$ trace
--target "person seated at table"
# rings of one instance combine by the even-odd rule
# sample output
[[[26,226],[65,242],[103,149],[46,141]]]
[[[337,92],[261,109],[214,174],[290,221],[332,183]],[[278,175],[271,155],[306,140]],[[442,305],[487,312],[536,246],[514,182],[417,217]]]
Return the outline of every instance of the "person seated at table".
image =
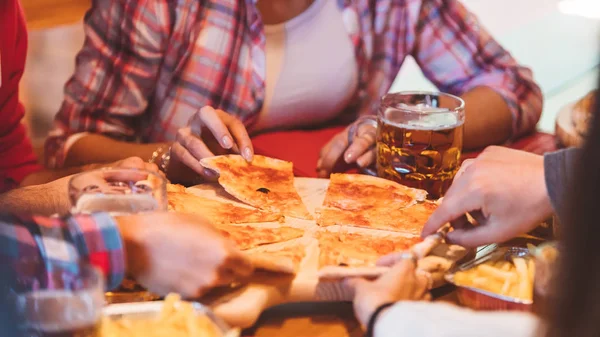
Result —
[[[465,148],[476,148],[504,142],[533,130],[541,114],[542,95],[529,70],[521,65],[493,39],[472,14],[457,0],[385,1],[358,0],[339,2],[323,0],[301,1],[276,0],[246,1],[213,0],[209,2],[156,0],[143,2],[107,0],[94,2],[85,19],[86,41],[78,55],[75,73],[65,86],[65,99],[55,119],[55,127],[46,143],[46,166],[54,168],[115,160],[132,155],[154,160],[166,167],[170,157],[169,178],[186,176],[180,168],[187,166],[197,173],[204,174],[198,159],[225,152],[241,153],[250,162],[254,153],[249,135],[274,130],[314,127],[375,113],[381,96],[389,90],[406,57],[414,57],[425,75],[442,91],[460,95],[466,102]],[[318,164],[319,175],[327,176],[339,159],[366,167],[372,160],[373,132],[360,133],[349,149],[347,130],[334,137],[324,148]]]
[[[572,148],[540,156],[520,151],[497,147],[488,148],[477,159],[465,161],[440,205],[427,222],[423,231],[424,236],[431,234],[449,222],[455,229],[447,235],[449,241],[468,247],[475,247],[496,242],[502,242],[532,230],[555,211],[564,226],[560,228],[562,243],[561,254],[562,258],[556,282],[562,286],[553,289],[555,295],[547,314],[541,319],[526,313],[477,312],[441,303],[417,302],[426,297],[426,282],[416,277],[414,260],[406,259],[407,254],[398,253],[382,258],[380,264],[393,266],[390,272],[373,282],[360,279],[347,280],[347,285],[355,291],[354,306],[357,317],[377,337],[398,335],[398,331],[411,336],[539,336],[598,336],[600,327],[594,323],[600,311],[600,294],[597,290],[600,277],[595,271],[600,259],[597,247],[598,228],[597,223],[598,196],[600,192],[600,157],[596,156],[600,143],[600,105],[596,105],[591,130],[583,149]],[[466,219],[467,212],[479,223],[473,227]]]
[[[25,127],[21,122],[24,116],[24,109],[19,100],[19,82],[24,71],[27,48],[27,33],[23,16],[19,2],[15,0],[8,0],[0,3],[0,70],[0,193],[7,191],[20,185],[25,186],[43,184],[81,171],[100,167],[101,165],[94,164],[57,170],[45,170],[38,163]],[[19,198],[20,204],[16,205],[8,200],[0,204],[0,211],[4,210],[16,212],[27,211],[31,208],[40,207],[37,214],[51,214],[46,212],[51,208],[64,209],[60,204],[65,198],[52,199],[56,196],[38,193],[32,191],[49,191],[57,189],[37,186],[24,192],[26,198]],[[138,158],[129,158],[106,165],[111,166],[156,170],[156,166],[152,164],[146,164]],[[64,190],[66,195],[66,179],[56,183],[64,185]],[[33,201],[32,205],[24,201]],[[41,203],[48,200],[48,204]]]

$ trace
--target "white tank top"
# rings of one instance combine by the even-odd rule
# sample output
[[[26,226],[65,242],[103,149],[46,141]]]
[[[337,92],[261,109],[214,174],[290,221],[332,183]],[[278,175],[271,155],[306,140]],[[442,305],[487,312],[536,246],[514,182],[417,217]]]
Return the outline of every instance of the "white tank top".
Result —
[[[266,44],[266,62],[265,101],[254,130],[281,129],[318,124],[332,119],[340,114],[353,97],[358,85],[358,73],[353,44],[345,28],[341,11],[333,0],[315,0],[307,10],[291,20],[281,24],[265,26]]]

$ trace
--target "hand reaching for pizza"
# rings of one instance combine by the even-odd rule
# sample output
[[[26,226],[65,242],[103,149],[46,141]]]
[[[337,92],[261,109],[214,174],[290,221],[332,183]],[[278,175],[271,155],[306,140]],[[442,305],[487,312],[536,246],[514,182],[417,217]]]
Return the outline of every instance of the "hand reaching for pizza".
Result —
[[[223,237],[205,220],[198,216],[180,213],[152,213],[117,217],[118,226],[124,242],[127,272],[138,282],[152,292],[161,295],[175,292],[189,298],[197,298],[213,287],[230,283],[236,279],[247,276],[252,273],[252,264],[235,248],[233,243]]]
[[[532,230],[552,213],[552,208],[546,188],[544,172],[544,162],[542,156],[501,147],[488,147],[477,159],[465,161],[456,176],[453,183],[441,203],[428,220],[423,230],[422,236],[430,235],[450,221],[455,230],[448,234],[448,239],[454,243],[467,247],[473,247],[496,242],[502,242]],[[473,226],[467,221],[466,212],[474,217],[479,226]]]
[[[204,168],[199,162],[200,159],[221,154],[232,153],[241,154],[248,162],[252,161],[254,153],[253,147],[247,131],[243,123],[236,117],[221,110],[215,109],[209,106],[205,106],[193,115],[188,123],[188,126],[178,130],[176,140],[173,144],[171,150],[171,165],[177,166],[173,161],[182,163],[197,173],[206,178],[214,178],[215,173]]]
[[[412,301],[425,300],[429,298],[428,288],[428,281],[425,277],[419,276],[416,272],[416,267],[414,261],[409,259],[403,259],[375,281],[369,281],[361,278],[349,279],[344,284],[354,291],[354,297],[353,304],[356,317],[363,326],[367,326],[369,320],[374,311],[380,306],[387,303],[391,303],[399,301]]]
[[[319,177],[324,178],[328,178],[336,164],[343,156],[343,160],[348,164],[356,163],[361,168],[365,168],[372,164],[375,160],[375,145],[376,127],[372,124],[370,117],[358,120],[343,131],[334,136],[323,148],[320,152],[320,156],[317,165],[317,172]]]

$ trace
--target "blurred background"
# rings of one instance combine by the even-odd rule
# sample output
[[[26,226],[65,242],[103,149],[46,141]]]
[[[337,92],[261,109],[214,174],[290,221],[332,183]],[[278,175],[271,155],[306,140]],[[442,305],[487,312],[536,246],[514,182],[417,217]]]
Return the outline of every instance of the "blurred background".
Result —
[[[541,86],[545,96],[545,105],[543,115],[538,127],[542,131],[553,133],[556,116],[565,105],[578,99],[596,86],[600,51],[600,0],[463,0],[464,4],[479,17],[480,21],[504,47],[511,51],[518,61],[532,68],[536,79]],[[41,151],[42,142],[61,103],[63,86],[73,72],[75,55],[81,46],[84,38],[81,23],[86,10],[90,5],[90,0],[21,0],[26,13],[30,34],[30,40],[26,72],[22,84],[21,96],[27,111],[26,121],[37,150]],[[402,90],[435,89],[424,77],[413,60],[409,59],[401,70],[402,77],[393,84],[392,91]]]

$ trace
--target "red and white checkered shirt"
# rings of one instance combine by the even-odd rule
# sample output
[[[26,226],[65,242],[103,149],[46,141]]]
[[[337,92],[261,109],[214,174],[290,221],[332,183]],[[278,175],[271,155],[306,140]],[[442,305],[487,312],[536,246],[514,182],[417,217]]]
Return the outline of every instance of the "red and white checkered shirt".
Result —
[[[157,142],[174,139],[178,128],[186,124],[191,115],[207,104],[238,116],[251,131],[264,102],[265,92],[265,34],[259,13],[252,0],[95,0],[85,19],[86,42],[78,56],[75,74],[67,84],[65,100],[56,117],[55,128],[46,142],[47,166],[60,167],[64,163],[66,141],[69,136],[83,132],[98,133],[127,141]],[[404,60],[409,55],[415,58],[425,75],[442,91],[459,95],[475,87],[486,86],[496,91],[506,100],[513,114],[513,137],[534,129],[542,110],[542,96],[530,70],[519,65],[479,24],[476,19],[457,0],[338,0],[345,26],[354,46],[359,76],[359,85],[348,113],[360,115],[374,113],[380,97],[388,91]],[[313,51],[327,56],[326,49]]]

